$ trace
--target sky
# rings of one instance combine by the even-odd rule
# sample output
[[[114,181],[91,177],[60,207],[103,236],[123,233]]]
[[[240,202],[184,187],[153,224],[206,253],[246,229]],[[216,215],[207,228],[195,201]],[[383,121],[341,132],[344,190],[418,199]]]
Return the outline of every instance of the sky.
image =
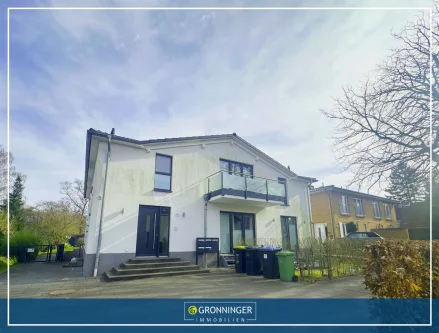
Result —
[[[314,177],[326,185],[346,186],[353,175],[342,171],[335,158],[332,138],[336,123],[329,122],[320,111],[332,108],[334,97],[340,96],[344,85],[356,85],[381,62],[397,44],[390,31],[397,31],[407,22],[422,14],[421,10],[287,10],[256,11],[207,9],[169,11],[161,10],[98,11],[86,10],[11,10],[9,31],[10,63],[10,103],[9,142],[16,170],[27,175],[25,194],[28,204],[59,199],[59,182],[84,177],[85,142],[87,129],[92,128],[108,132],[114,127],[118,135],[142,140],[171,137],[236,133],[299,175]],[[222,1],[128,1],[75,1],[76,6],[98,7],[109,6],[169,6],[204,7],[227,6],[354,7],[431,7],[428,1]],[[7,146],[6,94],[0,96],[0,145]],[[2,33],[1,46],[0,91],[6,91],[6,35]],[[16,1],[13,6],[68,6],[67,1]],[[6,29],[6,5],[2,4],[1,27]],[[372,193],[381,194],[377,188]]]

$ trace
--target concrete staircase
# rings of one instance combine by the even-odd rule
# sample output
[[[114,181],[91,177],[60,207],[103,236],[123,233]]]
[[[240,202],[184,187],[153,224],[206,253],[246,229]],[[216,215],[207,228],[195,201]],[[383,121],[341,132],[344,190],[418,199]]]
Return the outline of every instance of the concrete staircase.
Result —
[[[108,272],[103,273],[106,281],[116,281],[149,278],[182,275],[201,274],[210,272],[208,271],[210,270],[202,269],[197,265],[193,265],[188,261],[183,261],[179,258],[138,258],[134,259],[130,259],[127,263],[122,263],[119,268],[114,267]]]

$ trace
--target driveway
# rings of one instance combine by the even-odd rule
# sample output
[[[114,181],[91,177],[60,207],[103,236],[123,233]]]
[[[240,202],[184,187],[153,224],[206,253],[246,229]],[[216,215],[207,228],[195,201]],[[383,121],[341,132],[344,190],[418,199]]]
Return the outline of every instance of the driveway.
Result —
[[[103,282],[98,278],[87,278],[81,277],[81,268],[63,268],[57,263],[32,263],[24,264],[10,270],[10,298],[46,298],[50,297],[75,298],[367,298],[371,297],[369,292],[364,288],[362,275],[315,283],[294,282],[282,282],[278,280],[269,280],[259,276],[249,276],[245,274],[237,274],[231,269],[213,269],[210,273],[206,274],[114,282]],[[0,274],[0,297],[6,297],[6,274]]]

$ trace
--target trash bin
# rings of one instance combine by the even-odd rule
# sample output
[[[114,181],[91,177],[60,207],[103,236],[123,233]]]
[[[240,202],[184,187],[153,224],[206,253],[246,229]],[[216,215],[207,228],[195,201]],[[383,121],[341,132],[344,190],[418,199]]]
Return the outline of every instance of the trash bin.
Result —
[[[236,246],[232,249],[234,249],[235,259],[235,269],[236,273],[246,273],[246,256],[245,258],[246,247],[244,246]]]
[[[245,254],[245,259],[246,271],[248,275],[261,275],[262,273],[261,256],[260,249],[259,247],[255,247],[249,246],[250,247],[246,247]]]
[[[59,261],[63,261],[64,250],[65,244],[58,244],[57,247],[57,249],[55,261],[57,262]]]
[[[27,251],[26,253],[27,248],[24,246],[19,246],[18,251],[18,262],[22,263],[25,262],[26,262],[26,257]]]
[[[281,251],[281,248],[268,246],[270,247],[265,247],[260,249],[262,257],[262,266],[263,274],[264,278],[271,279],[277,279],[280,277],[279,274],[279,268],[278,259],[276,255],[277,252]]]
[[[279,266],[280,280],[283,281],[292,281],[297,282],[298,278],[295,274],[295,269],[294,265],[295,259],[295,252],[285,251],[281,251],[276,253],[276,255],[278,259]]]

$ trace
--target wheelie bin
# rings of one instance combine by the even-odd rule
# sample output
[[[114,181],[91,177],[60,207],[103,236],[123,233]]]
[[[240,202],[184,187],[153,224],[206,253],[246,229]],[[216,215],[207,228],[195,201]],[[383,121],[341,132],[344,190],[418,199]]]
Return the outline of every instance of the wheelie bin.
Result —
[[[267,279],[277,279],[280,277],[279,272],[279,268],[278,259],[276,255],[277,252],[281,251],[281,248],[268,246],[260,249],[262,259],[262,263],[263,277]]]
[[[235,259],[235,269],[236,273],[246,273],[246,255],[245,257],[246,247],[244,246],[236,246],[232,249],[234,249]]]
[[[261,256],[260,249],[261,248],[257,247],[248,246],[245,251],[246,271],[248,275],[262,275]]]
[[[280,280],[283,281],[292,281],[297,282],[298,278],[295,274],[295,268],[294,264],[295,260],[295,252],[285,251],[281,251],[276,253],[276,255],[278,259],[279,266]]]

